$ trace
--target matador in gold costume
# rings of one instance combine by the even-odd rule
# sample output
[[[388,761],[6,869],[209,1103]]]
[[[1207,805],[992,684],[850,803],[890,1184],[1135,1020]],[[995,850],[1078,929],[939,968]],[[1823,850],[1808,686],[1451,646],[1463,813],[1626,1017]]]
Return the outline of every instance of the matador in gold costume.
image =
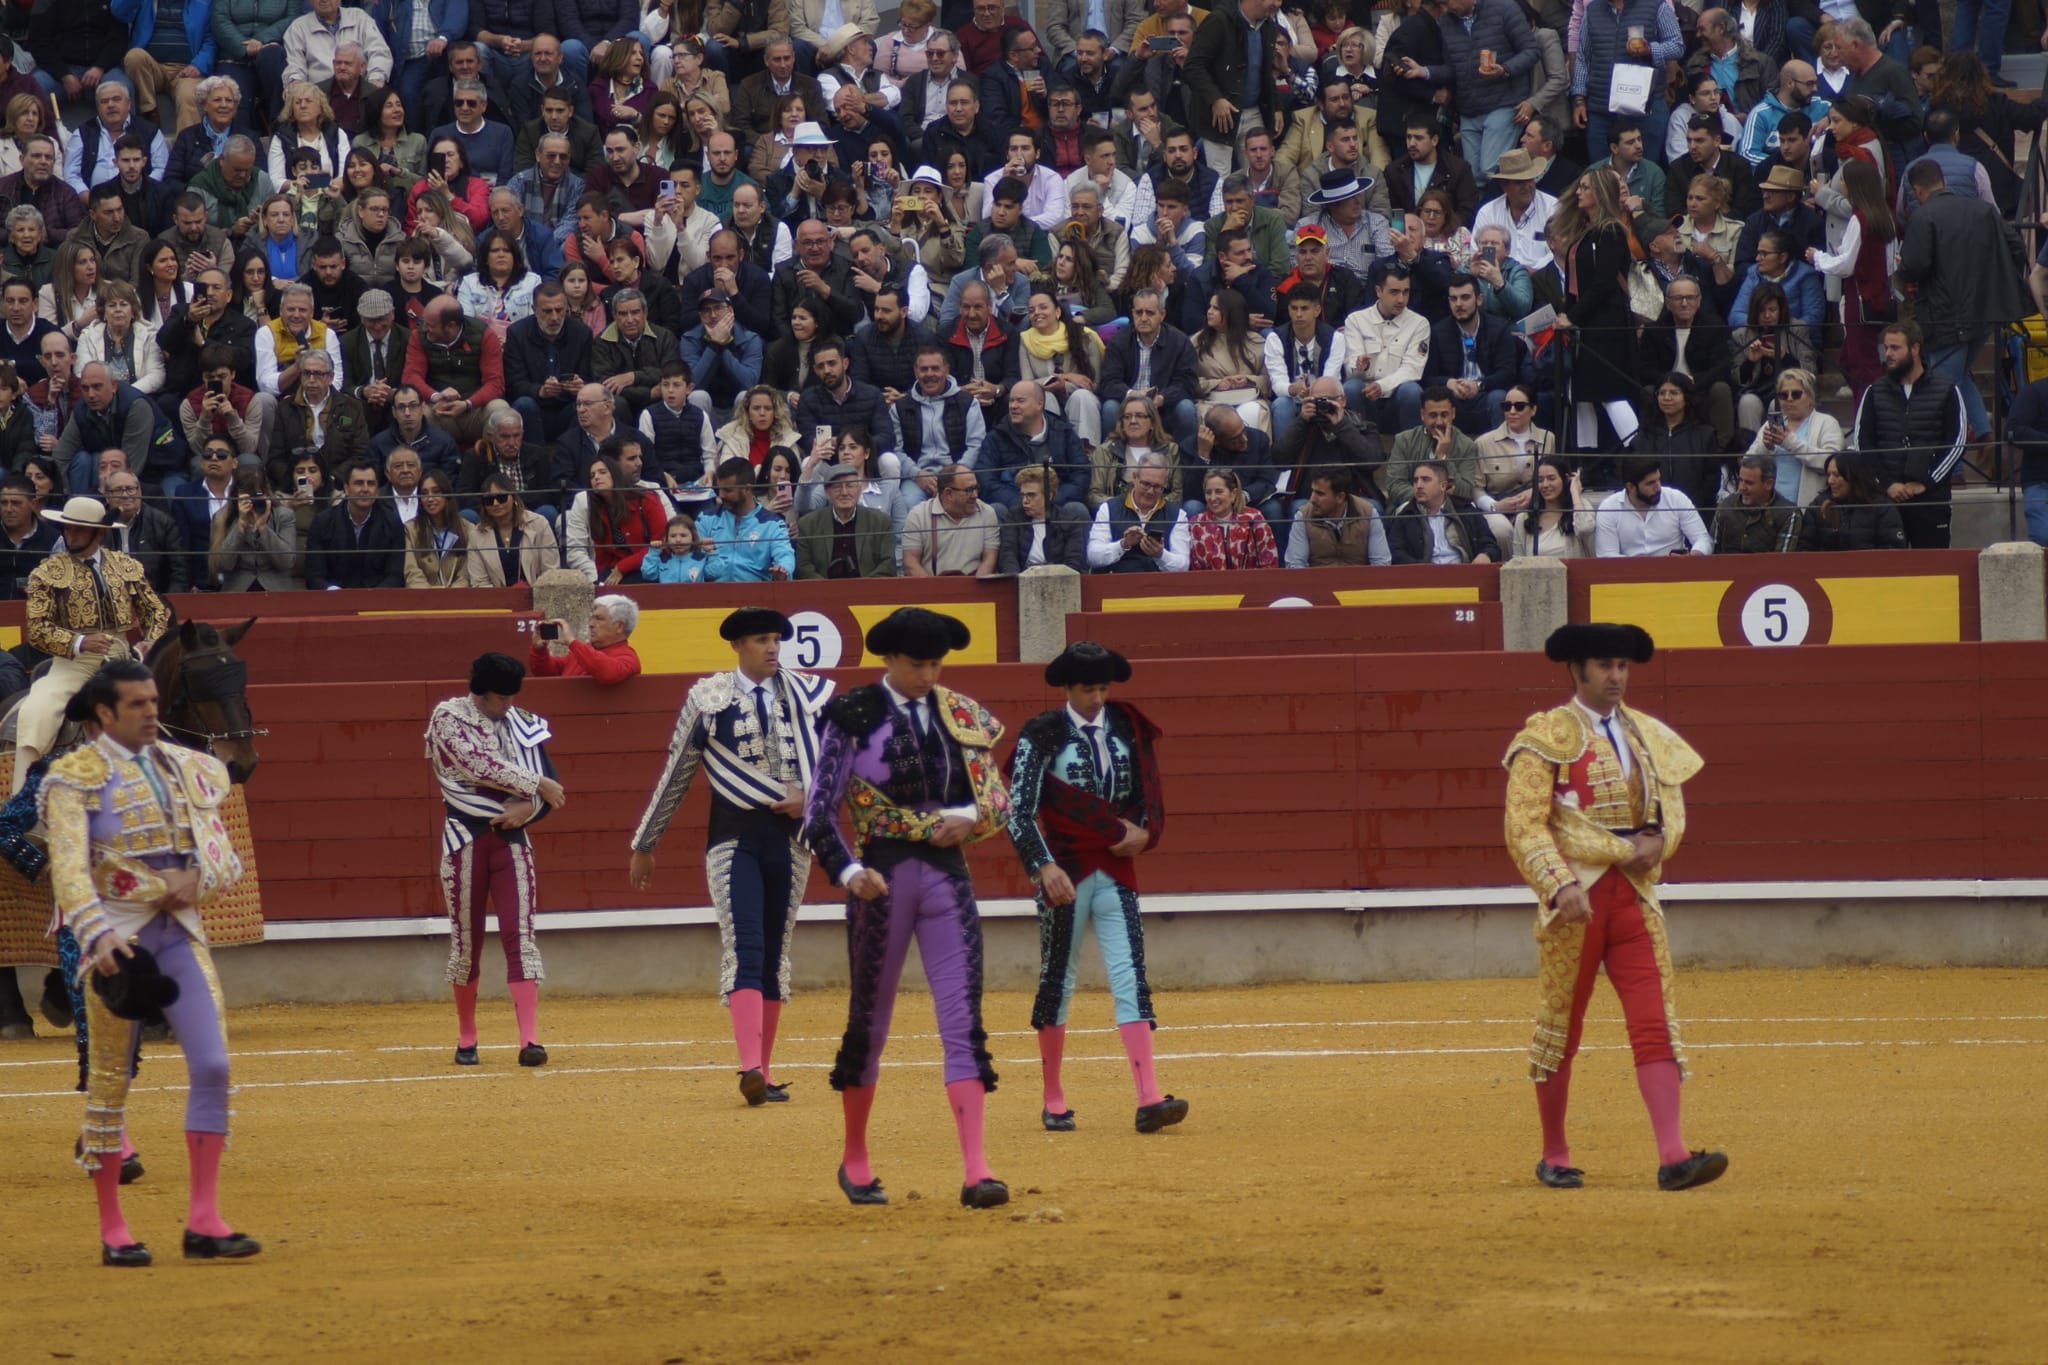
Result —
[[[80,1162],[92,1174],[99,1206],[103,1264],[146,1267],[152,1253],[129,1233],[119,1201],[120,1152],[140,1017],[159,1009],[173,1029],[189,1070],[185,1123],[191,1182],[183,1247],[187,1259],[239,1258],[256,1254],[260,1245],[226,1225],[217,1208],[217,1180],[227,1132],[229,1072],[221,991],[206,944],[199,906],[229,888],[244,873],[219,809],[231,788],[226,768],[209,754],[159,743],[157,687],[148,668],[130,659],[105,664],[81,686],[78,699],[98,720],[102,732],[49,765],[37,797],[49,838],[49,871],[59,917],[73,932],[90,967],[93,988],[87,991],[89,1070]]]
[[[21,790],[29,766],[51,749],[57,737],[67,702],[105,661],[130,657],[129,633],[139,632],[142,652],[171,625],[171,613],[151,587],[140,561],[103,545],[111,523],[108,509],[95,498],[70,497],[61,510],[44,510],[42,517],[63,527],[64,552],[50,554],[31,573],[26,594],[25,642],[52,657],[48,672],[35,681],[16,713],[16,753],[10,792]]]
[[[1529,1060],[1544,1138],[1536,1178],[1551,1188],[1580,1188],[1584,1173],[1573,1164],[1564,1129],[1571,1073],[1596,975],[1603,965],[1622,1005],[1640,1089],[1659,1149],[1658,1187],[1674,1191],[1712,1182],[1727,1169],[1725,1153],[1688,1149],[1679,1117],[1682,1054],[1673,1007],[1671,958],[1657,891],[1665,861],[1677,852],[1686,827],[1682,786],[1704,766],[1698,754],[1665,724],[1622,705],[1631,665],[1650,661],[1654,646],[1647,633],[1631,625],[1590,624],[1561,627],[1546,642],[1548,658],[1570,665],[1576,693],[1568,704],[1530,717],[1507,751],[1506,841],[1518,868],[1538,898],[1540,1010]]]

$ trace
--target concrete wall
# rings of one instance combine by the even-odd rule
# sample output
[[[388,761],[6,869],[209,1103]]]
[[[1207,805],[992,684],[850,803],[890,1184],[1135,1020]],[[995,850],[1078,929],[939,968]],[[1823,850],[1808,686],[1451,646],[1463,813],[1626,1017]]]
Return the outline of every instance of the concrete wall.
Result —
[[[1331,910],[1149,915],[1145,929],[1151,985],[1158,991],[1279,983],[1529,977],[1534,969],[1530,911],[1518,906],[1350,912]],[[1670,911],[1671,940],[1681,968],[1805,968],[1856,965],[2048,967],[2048,903],[2031,899],[1953,899],[1676,903]],[[216,957],[231,1004],[375,1002],[445,998],[446,938],[406,937],[270,943],[220,952]],[[575,995],[708,994],[716,990],[717,929],[705,925],[639,929],[557,930],[541,935],[549,991]],[[1035,987],[1039,952],[1036,921],[1006,917],[984,922],[988,989],[1021,992]],[[801,922],[793,951],[797,992],[842,992],[846,986],[845,933],[839,923]],[[484,945],[482,975],[486,996],[503,994],[496,938]],[[1083,951],[1080,980],[1087,990],[1103,989],[1100,959],[1091,948]],[[922,974],[913,966],[904,982],[921,991]]]

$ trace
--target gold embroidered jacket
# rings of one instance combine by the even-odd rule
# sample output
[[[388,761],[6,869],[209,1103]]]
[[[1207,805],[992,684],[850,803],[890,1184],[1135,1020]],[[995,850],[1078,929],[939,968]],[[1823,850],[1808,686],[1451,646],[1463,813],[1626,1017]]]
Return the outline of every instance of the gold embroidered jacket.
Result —
[[[101,572],[107,590],[102,600],[86,562],[65,552],[47,556],[31,574],[27,590],[25,640],[44,653],[63,658],[74,657],[76,636],[97,632],[126,637],[128,632],[139,628],[144,649],[170,626],[170,611],[152,589],[141,564],[132,556],[104,547],[100,550]]]
[[[104,739],[74,749],[51,764],[38,793],[38,808],[48,830],[51,883],[58,913],[87,951],[101,932],[132,933],[155,912],[146,908],[165,893],[166,883],[146,859],[154,855],[187,854],[200,875],[199,899],[206,902],[240,878],[243,870],[219,809],[232,788],[226,768],[210,755],[172,745],[154,746],[158,772],[171,806],[166,810],[136,756],[126,754]],[[196,909],[177,915],[196,938],[204,938]]]

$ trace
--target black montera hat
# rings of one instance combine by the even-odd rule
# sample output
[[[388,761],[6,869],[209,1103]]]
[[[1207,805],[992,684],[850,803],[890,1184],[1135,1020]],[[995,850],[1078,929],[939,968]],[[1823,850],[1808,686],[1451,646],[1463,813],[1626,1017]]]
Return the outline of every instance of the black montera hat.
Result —
[[[1609,623],[1583,623],[1561,626],[1547,638],[1545,651],[1549,659],[1556,662],[1577,662],[1593,659],[1624,658],[1636,663],[1648,663],[1653,656],[1654,644],[1648,633],[1636,625]]]
[[[907,607],[898,609],[869,629],[865,640],[867,651],[878,656],[898,654],[921,660],[940,659],[950,652],[967,648],[971,639],[968,627],[956,618],[920,607]]]
[[[477,657],[472,664],[470,678],[470,689],[473,694],[515,695],[521,690],[526,673],[525,664],[503,653],[489,652]]]
[[[1080,641],[1069,645],[1046,667],[1044,676],[1048,684],[1055,687],[1128,682],[1132,672],[1129,662],[1119,653],[1092,641]]]
[[[758,635],[776,635],[785,642],[794,636],[793,625],[785,615],[771,608],[747,606],[735,610],[724,619],[720,627],[721,639],[732,641]]]
[[[133,944],[131,957],[118,959],[118,969],[113,975],[94,970],[91,983],[112,1014],[123,1019],[140,1020],[158,1013],[176,1002],[181,994],[179,982],[163,973],[154,955],[139,944]]]

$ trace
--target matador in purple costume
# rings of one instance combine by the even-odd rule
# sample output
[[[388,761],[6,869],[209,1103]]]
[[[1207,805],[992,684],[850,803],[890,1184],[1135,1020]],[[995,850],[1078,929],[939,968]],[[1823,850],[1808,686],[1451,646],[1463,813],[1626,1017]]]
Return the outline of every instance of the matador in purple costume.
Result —
[[[1007,1203],[1008,1186],[993,1177],[984,1154],[984,1100],[997,1081],[981,1018],[984,944],[963,846],[1003,831],[1009,803],[992,754],[1003,727],[978,704],[937,684],[945,654],[968,646],[969,632],[961,621],[921,608],[902,608],[875,625],[866,636],[867,650],[885,661],[884,680],[843,694],[826,707],[803,835],[827,875],[846,888],[851,988],[848,1023],[829,1083],[842,1094],[846,1142],[837,1181],[851,1203],[888,1203],[868,1160],[867,1128],[900,978],[914,936],[930,987],[944,1054],[944,1081],[957,1127],[964,1168],[961,1204],[982,1209]],[[842,803],[852,817],[850,841],[838,820]]]

